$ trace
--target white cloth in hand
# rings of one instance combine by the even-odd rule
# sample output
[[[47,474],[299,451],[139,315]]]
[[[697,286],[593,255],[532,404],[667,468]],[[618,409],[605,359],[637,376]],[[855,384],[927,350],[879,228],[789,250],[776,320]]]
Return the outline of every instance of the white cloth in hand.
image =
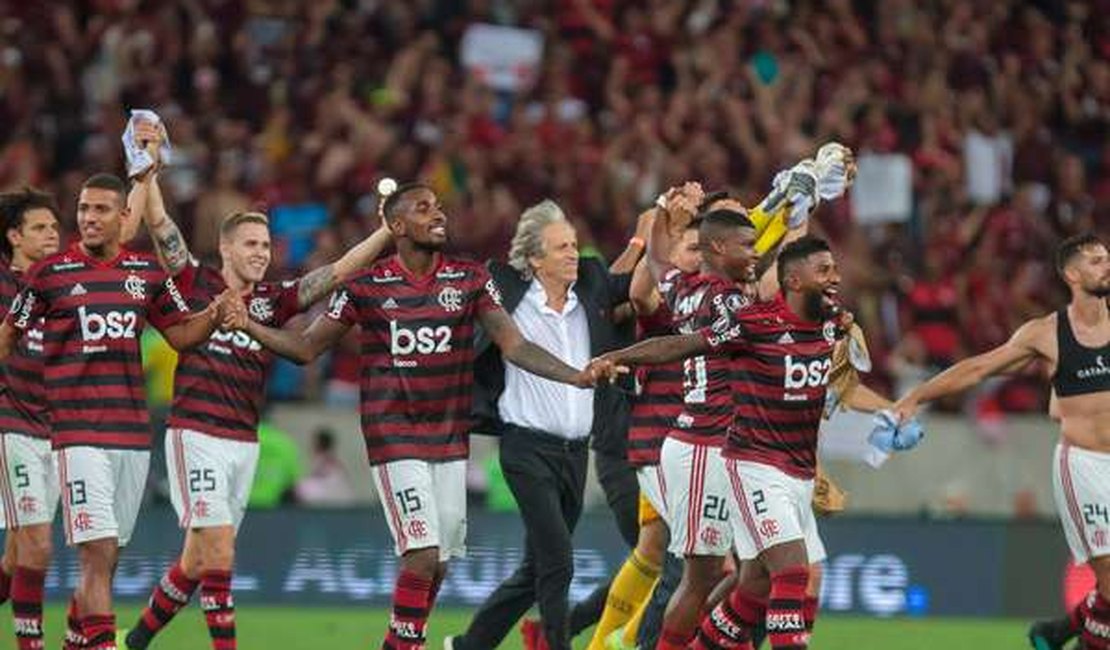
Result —
[[[127,162],[128,176],[133,177],[143,174],[155,164],[154,158],[142,146],[135,138],[135,127],[138,121],[151,122],[159,126],[163,133],[162,141],[159,151],[159,156],[162,164],[167,165],[171,162],[172,148],[163,123],[160,118],[154,111],[146,109],[132,109],[128,123],[122,137],[122,141]]]

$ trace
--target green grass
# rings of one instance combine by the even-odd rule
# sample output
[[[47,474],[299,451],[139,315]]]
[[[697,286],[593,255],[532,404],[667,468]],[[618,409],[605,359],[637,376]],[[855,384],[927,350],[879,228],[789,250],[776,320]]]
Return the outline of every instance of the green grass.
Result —
[[[994,619],[899,619],[881,620],[834,616],[827,616],[819,620],[811,648],[818,650],[939,650],[958,649],[981,650],[1011,650],[1028,647],[1025,639],[1026,621]],[[378,649],[389,614],[384,609],[335,608],[303,608],[244,606],[238,610],[239,647],[247,650],[279,648],[283,650]],[[152,650],[203,650],[210,647],[202,615],[194,604],[175,620],[151,646]],[[448,609],[434,614],[430,624],[428,650],[440,650],[443,635],[459,633],[469,621],[470,610]],[[59,648],[65,608],[53,604],[47,611],[47,648]],[[14,648],[9,611],[5,606],[0,627],[0,648]],[[120,625],[130,626],[138,613],[139,607],[123,606],[118,609]],[[501,647],[512,650],[522,649],[519,635],[515,630]],[[575,648],[585,648],[589,640],[588,632],[578,639]]]

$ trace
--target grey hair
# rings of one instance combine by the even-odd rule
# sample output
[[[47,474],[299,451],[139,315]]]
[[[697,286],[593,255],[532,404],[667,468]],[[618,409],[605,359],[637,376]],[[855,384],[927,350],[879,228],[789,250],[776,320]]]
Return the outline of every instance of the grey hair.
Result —
[[[567,221],[565,214],[555,201],[548,199],[526,209],[521,215],[510,246],[508,264],[519,272],[526,280],[533,279],[533,270],[529,262],[530,258],[543,256],[543,245],[542,232],[549,224]]]

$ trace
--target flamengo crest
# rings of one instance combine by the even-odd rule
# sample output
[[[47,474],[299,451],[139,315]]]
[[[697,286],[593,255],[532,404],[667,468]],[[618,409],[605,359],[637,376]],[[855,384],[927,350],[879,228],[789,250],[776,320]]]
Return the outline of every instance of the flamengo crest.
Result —
[[[130,296],[134,300],[145,300],[145,283],[141,277],[132,273],[128,275],[124,282],[124,289]]]

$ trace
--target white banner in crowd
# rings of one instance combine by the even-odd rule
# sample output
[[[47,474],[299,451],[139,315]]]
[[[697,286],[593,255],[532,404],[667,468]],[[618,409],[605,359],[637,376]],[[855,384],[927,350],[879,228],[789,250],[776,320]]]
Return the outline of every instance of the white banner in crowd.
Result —
[[[857,159],[857,175],[850,193],[851,206],[856,222],[865,225],[892,222],[903,222],[909,220],[912,210],[912,195],[913,165],[908,156],[897,154],[879,154],[863,153]]]
[[[529,89],[536,82],[543,49],[543,38],[540,31],[483,24],[472,24],[465,32],[460,44],[462,62],[468,71],[496,90],[517,92]]]

